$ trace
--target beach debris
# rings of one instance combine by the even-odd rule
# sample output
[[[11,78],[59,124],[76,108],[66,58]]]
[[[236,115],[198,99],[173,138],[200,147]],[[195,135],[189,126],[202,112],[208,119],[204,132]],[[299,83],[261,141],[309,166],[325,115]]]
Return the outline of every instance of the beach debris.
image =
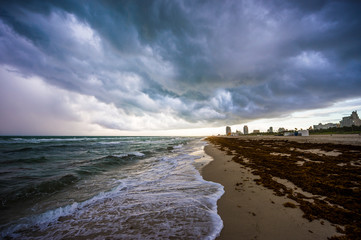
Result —
[[[287,202],[282,205],[285,207],[290,208],[294,208],[298,207],[294,204],[290,202]]]
[[[256,216],[256,213],[252,212],[249,211],[248,213],[253,216]]]
[[[361,190],[360,186],[361,180],[360,164],[361,157],[360,146],[354,145],[324,143],[298,142],[286,140],[263,139],[259,141],[250,139],[234,138],[210,137],[206,139],[220,148],[225,148],[235,154],[232,160],[252,170],[252,174],[260,177],[253,180],[258,184],[273,190],[276,196],[284,196],[296,202],[293,206],[298,206],[303,212],[303,217],[310,221],[317,220],[328,221],[336,226],[336,230],[343,235],[334,236],[329,239],[360,239],[361,233]],[[285,203],[288,208],[293,205]],[[287,183],[291,183],[295,186],[291,187]],[[274,147],[279,147],[276,152]],[[243,160],[248,158],[249,162]],[[275,152],[280,154],[270,154]]]

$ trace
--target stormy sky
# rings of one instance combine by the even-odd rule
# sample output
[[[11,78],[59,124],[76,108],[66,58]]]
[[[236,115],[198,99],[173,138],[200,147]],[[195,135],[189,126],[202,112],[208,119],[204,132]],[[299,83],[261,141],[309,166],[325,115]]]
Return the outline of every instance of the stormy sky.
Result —
[[[0,134],[109,134],[113,131],[120,133],[128,131],[169,130],[214,127],[292,116],[298,112],[324,109],[349,101],[356,101],[356,106],[361,103],[361,1],[250,1],[193,1],[168,0],[126,1],[86,0],[38,1],[0,1]]]

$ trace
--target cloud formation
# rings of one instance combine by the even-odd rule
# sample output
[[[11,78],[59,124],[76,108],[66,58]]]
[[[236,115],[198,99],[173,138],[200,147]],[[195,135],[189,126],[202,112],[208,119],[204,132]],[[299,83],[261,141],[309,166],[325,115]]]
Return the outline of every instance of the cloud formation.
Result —
[[[170,129],[231,124],[289,114],[296,111],[326,107],[338,101],[360,97],[361,77],[361,3],[354,1],[170,1],[163,0],[144,1],[9,1],[0,5],[0,63],[2,69],[16,69],[24,79],[39,78],[54,89],[54,94],[64,91],[69,96],[68,107],[56,102],[64,109],[55,113],[73,121],[75,116],[84,121],[110,129],[129,130],[142,128],[147,129]],[[11,76],[3,71],[2,89],[10,86]],[[2,114],[7,115],[10,108],[1,107]],[[17,94],[17,88],[7,88]],[[84,112],[83,117],[79,117],[79,112]],[[73,102],[77,108],[69,107]],[[18,112],[23,110],[17,105]],[[79,98],[87,99],[82,102]]]

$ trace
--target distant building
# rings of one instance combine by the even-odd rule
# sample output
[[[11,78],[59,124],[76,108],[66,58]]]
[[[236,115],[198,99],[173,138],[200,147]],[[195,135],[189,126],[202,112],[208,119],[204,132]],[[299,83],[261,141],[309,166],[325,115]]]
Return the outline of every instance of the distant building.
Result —
[[[320,123],[318,125],[314,125],[313,128],[315,130],[327,129],[332,128],[338,127],[340,125],[333,123],[328,123],[324,124]]]
[[[253,133],[256,134],[260,133],[260,130],[253,130]]]
[[[268,133],[273,133],[273,127],[272,126],[268,128],[270,129],[267,130]]]
[[[238,136],[243,135],[243,133],[241,131],[237,130],[236,131],[235,135]]]
[[[294,136],[294,132],[284,132],[284,136]]]
[[[226,135],[229,136],[231,135],[231,127],[227,126],[226,127]]]
[[[357,126],[361,126],[361,121],[358,116],[357,111],[353,111],[351,115],[347,117],[343,117],[343,118],[340,122],[340,126],[343,127],[351,127],[352,125]]]
[[[307,130],[299,130],[298,132],[298,136],[309,136],[309,131]]]
[[[246,124],[243,129],[243,133],[246,134],[248,134],[249,133],[248,128],[248,127]]]

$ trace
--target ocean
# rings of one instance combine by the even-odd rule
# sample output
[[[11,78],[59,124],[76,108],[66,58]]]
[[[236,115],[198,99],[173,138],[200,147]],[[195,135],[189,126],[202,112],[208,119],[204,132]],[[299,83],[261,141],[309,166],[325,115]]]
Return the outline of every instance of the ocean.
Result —
[[[203,180],[199,172],[200,168],[212,160],[202,151],[206,144],[201,138],[187,137],[0,137],[0,230],[2,239],[214,239],[222,229],[223,223],[217,212],[216,202],[224,192],[223,185]]]

